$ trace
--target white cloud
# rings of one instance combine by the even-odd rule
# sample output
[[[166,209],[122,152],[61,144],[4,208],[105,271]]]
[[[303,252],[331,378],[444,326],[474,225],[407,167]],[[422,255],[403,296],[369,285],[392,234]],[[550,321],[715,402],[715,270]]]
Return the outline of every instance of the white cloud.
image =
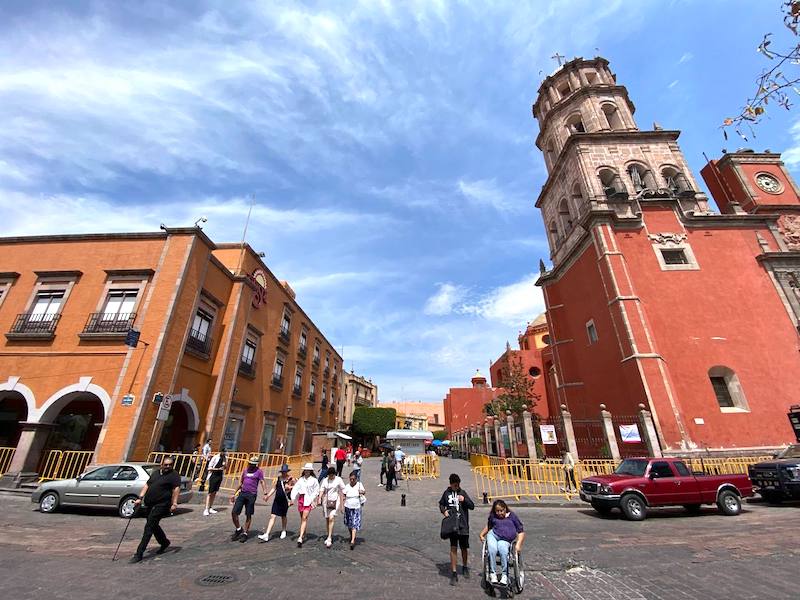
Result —
[[[782,160],[788,167],[793,168],[800,166],[800,120],[797,120],[791,127],[790,131],[793,141],[793,145],[782,152]]]
[[[540,289],[534,285],[539,275],[533,274],[524,277],[518,282],[496,288],[485,295],[476,303],[461,307],[464,312],[475,314],[487,319],[510,325],[522,325],[533,319],[544,310],[544,303]]]
[[[458,181],[458,188],[462,195],[470,201],[480,206],[487,206],[499,211],[507,210],[510,206],[504,193],[498,188],[495,180],[480,180],[468,181],[463,179]]]
[[[674,80],[668,85],[668,89],[671,89],[678,85],[679,81],[680,80]]]
[[[439,290],[428,299],[423,310],[426,315],[446,315],[451,313],[456,305],[464,298],[466,291],[463,287],[449,283],[439,284]]]
[[[688,62],[693,59],[693,55],[692,53],[687,51],[687,52],[683,53],[678,62],[678,64],[682,64]]]

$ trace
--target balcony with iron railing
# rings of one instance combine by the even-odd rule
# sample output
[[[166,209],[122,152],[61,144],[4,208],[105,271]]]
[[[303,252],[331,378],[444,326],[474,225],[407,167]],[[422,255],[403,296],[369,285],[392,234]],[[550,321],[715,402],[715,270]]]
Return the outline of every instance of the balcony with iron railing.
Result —
[[[303,345],[300,345],[297,352],[299,357],[305,359],[307,355],[307,347]]]
[[[41,314],[24,313],[18,314],[9,332],[5,333],[8,339],[53,339],[57,325],[60,318],[60,314]]]
[[[100,313],[90,313],[83,331],[78,335],[82,338],[110,337],[119,338],[123,338],[133,326],[136,317],[136,313],[125,313],[113,314],[100,312]]]
[[[301,386],[294,385],[296,386],[293,387],[292,394],[293,396],[300,397],[302,393],[302,389]]]
[[[247,378],[254,379],[256,375],[256,361],[251,361],[241,360],[239,366],[239,373]]]
[[[328,378],[330,374],[330,369],[329,367],[325,367],[323,371],[323,374],[325,378]]]
[[[274,373],[273,373],[271,381],[271,387],[277,390],[281,390],[283,386],[282,379],[282,377]]]
[[[319,356],[315,356],[313,359],[312,364],[313,368],[318,368],[320,365],[320,358]]]
[[[279,339],[282,343],[287,344],[290,342],[290,330],[286,328],[282,327],[279,331],[278,336]]]
[[[186,350],[203,358],[207,358],[210,356],[211,344],[211,338],[206,334],[200,332],[200,331],[192,329],[186,343]]]
[[[314,392],[310,392],[308,398],[308,402],[312,404],[316,402],[316,396]]]

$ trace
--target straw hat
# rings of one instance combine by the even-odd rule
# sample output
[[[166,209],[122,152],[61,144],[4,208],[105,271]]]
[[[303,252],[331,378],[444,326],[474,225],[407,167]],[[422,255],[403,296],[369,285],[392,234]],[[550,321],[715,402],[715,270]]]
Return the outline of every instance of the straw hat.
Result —
[[[305,471],[312,471],[313,473],[314,468],[313,463],[309,462],[307,463],[305,463],[302,470]]]

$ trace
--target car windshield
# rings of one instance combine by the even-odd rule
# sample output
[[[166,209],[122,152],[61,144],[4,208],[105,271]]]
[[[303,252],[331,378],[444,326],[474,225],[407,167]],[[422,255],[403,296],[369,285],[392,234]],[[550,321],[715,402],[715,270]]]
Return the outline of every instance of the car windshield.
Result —
[[[784,450],[777,455],[777,458],[787,458],[791,459],[800,458],[800,444],[794,444],[789,446]]]
[[[160,464],[148,464],[142,466],[148,475],[152,475],[154,471],[156,471],[160,468]]]
[[[619,474],[643,477],[648,464],[648,460],[642,459],[626,459],[620,464],[614,472],[615,474]]]

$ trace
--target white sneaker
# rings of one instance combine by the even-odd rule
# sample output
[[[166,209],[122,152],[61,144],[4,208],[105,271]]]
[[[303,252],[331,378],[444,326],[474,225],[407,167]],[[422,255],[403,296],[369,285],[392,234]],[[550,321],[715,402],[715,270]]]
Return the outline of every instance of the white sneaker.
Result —
[[[203,516],[209,516],[210,514],[209,510],[207,509],[206,508],[203,512]]]
[[[507,575],[504,573],[503,573],[500,578],[500,579],[499,583],[502,585],[507,585],[508,583]]]
[[[325,546],[329,548],[331,547],[332,543],[332,542],[331,538],[327,538],[325,541]]]
[[[218,512],[218,511],[212,508],[210,508],[209,511],[211,514],[217,514]]]
[[[282,531],[280,535],[280,539],[285,539],[287,537],[287,533],[286,531]]]
[[[489,582],[492,584],[497,584],[498,581],[497,574],[493,572],[491,572],[489,578]]]
[[[268,542],[269,540],[269,535],[266,533],[265,533],[258,536],[257,535],[258,539],[264,542]]]

